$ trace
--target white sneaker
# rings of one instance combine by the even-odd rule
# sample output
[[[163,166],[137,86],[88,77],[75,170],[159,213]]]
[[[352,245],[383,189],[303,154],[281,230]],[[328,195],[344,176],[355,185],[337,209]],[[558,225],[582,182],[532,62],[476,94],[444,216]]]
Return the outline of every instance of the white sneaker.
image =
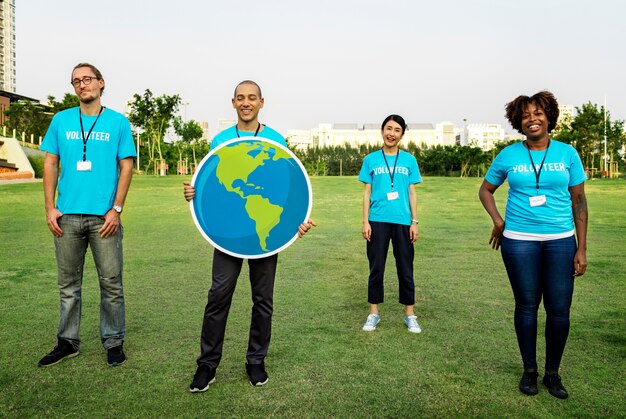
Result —
[[[364,331],[372,331],[376,329],[377,325],[380,321],[381,320],[380,315],[376,314],[369,314],[365,323],[362,329]]]
[[[415,315],[411,315],[409,316],[405,316],[404,319],[406,325],[409,332],[414,333],[419,333],[421,332],[421,328],[417,321],[416,317]]]

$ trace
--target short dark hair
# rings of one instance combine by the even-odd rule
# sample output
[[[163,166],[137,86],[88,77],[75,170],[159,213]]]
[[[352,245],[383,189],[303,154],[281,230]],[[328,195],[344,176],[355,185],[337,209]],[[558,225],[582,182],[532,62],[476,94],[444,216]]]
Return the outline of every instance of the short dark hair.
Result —
[[[94,65],[87,63],[79,63],[74,67],[72,71],[72,75],[75,70],[79,68],[87,67],[91,69],[98,80],[103,80],[103,78],[102,74]],[[101,96],[104,90],[104,86],[100,89]]]
[[[404,134],[406,129],[406,125],[405,121],[401,116],[394,114],[393,114],[386,117],[381,126],[381,131],[384,130],[385,125],[390,121],[393,121],[397,123],[401,126],[402,130],[402,134]]]
[[[506,114],[505,115],[513,128],[522,134],[523,134],[521,122],[524,113],[528,105],[533,104],[544,111],[548,120],[548,132],[551,132],[556,126],[559,115],[559,110],[558,103],[555,97],[551,92],[545,90],[537,93],[532,96],[521,95],[505,105]]]
[[[251,84],[257,87],[259,94],[259,98],[260,98],[264,97],[262,95],[260,86],[255,82],[251,80],[245,80],[241,82],[240,82],[235,88],[233,97],[236,98],[236,96],[237,88],[242,85],[247,84]]]

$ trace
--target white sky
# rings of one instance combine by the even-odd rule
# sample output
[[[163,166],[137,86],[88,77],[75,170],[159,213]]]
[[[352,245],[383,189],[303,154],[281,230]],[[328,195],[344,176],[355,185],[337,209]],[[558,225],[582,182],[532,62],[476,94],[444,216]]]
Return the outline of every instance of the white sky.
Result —
[[[461,127],[463,117],[470,123],[501,123],[507,132],[513,131],[503,117],[505,103],[522,94],[531,95],[544,88],[553,91],[560,103],[579,106],[589,101],[602,105],[606,94],[607,106],[612,118],[626,119],[626,0],[305,0],[228,1],[220,0],[107,0],[103,1],[49,0],[16,0],[18,94],[45,100],[49,94],[59,99],[72,89],[69,83],[71,70],[78,62],[88,61],[100,68],[108,85],[102,103],[123,113],[126,100],[150,87],[154,94],[179,94],[186,104],[187,119],[210,122],[210,135],[216,135],[217,119],[236,117],[230,103],[234,86],[243,79],[253,79],[261,85],[266,102],[260,120],[285,134],[287,129],[310,129],[321,123],[380,123],[389,113],[399,113],[410,123],[450,121]]]

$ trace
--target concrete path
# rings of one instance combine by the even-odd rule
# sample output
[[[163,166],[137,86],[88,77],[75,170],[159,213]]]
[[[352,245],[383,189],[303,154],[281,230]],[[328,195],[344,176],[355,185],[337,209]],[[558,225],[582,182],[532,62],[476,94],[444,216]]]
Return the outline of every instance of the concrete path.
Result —
[[[0,179],[0,186],[3,185],[9,184],[30,183],[38,183],[42,182],[42,179],[36,179],[33,178],[29,179],[18,179],[6,180]]]

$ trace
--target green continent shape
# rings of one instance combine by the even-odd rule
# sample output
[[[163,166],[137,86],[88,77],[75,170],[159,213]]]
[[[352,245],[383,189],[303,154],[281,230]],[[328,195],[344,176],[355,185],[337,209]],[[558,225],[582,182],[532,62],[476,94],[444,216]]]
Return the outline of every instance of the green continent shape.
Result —
[[[255,221],[256,227],[256,231],[261,249],[268,251],[266,242],[271,230],[280,223],[280,217],[283,211],[283,207],[271,203],[268,199],[258,195],[248,195],[246,201],[245,207],[248,214],[253,221]]]
[[[270,146],[266,145],[259,151],[259,143],[242,142],[232,146],[222,148],[218,153],[220,161],[216,169],[216,177],[227,191],[235,193],[245,200],[245,207],[249,217],[255,222],[256,230],[260,246],[264,251],[268,251],[266,241],[272,229],[279,224],[283,208],[272,203],[266,198],[258,194],[244,194],[240,187],[234,185],[235,181],[242,180],[247,186],[251,186],[256,190],[263,190],[262,186],[248,183],[248,176],[270,159],[269,151]],[[272,161],[292,157],[281,148],[270,148],[275,151]],[[256,149],[258,152],[254,157],[248,153]]]

